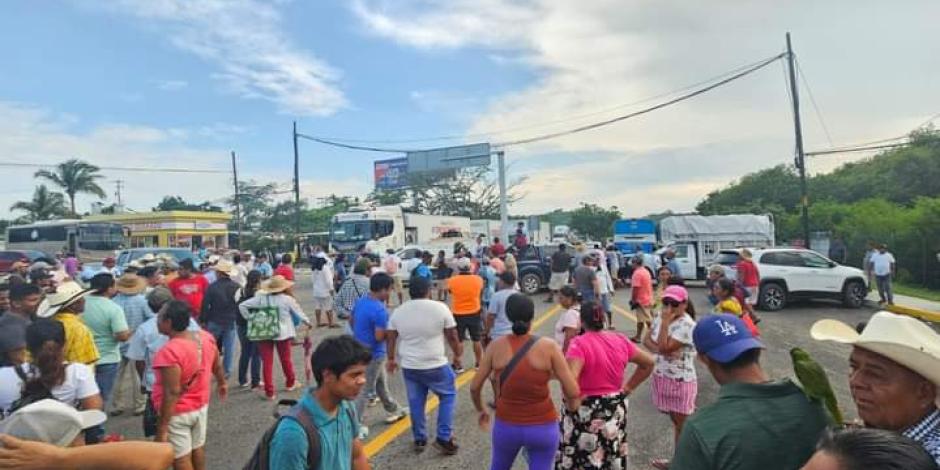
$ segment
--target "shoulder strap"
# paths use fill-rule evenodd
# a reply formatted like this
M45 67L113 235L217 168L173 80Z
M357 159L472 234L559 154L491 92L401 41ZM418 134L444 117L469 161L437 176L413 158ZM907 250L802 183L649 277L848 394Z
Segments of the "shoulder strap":
M499 385L501 389L503 385L508 379L518 364L526 355L533 345L538 341L539 337L533 335L529 339L522 347L517 350L507 365L502 371L499 378Z
M26 373L23 369L23 365L21 364L14 367L14 370L16 374L24 384L28 381L28 377Z
M284 417L294 419L301 425L305 432L308 441L307 464L309 469L314 470L318 470L321 457L321 445L319 431L313 420L313 418L303 405L298 403L291 408Z

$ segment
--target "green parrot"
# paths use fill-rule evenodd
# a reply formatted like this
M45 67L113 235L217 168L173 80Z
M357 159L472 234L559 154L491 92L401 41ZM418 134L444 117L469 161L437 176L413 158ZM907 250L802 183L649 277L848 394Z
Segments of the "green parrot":
M824 369L804 350L800 348L793 348L790 352L794 371L802 386L805 394L813 400L820 400L827 409L835 425L840 426L844 423L842 414L839 408L836 397Z

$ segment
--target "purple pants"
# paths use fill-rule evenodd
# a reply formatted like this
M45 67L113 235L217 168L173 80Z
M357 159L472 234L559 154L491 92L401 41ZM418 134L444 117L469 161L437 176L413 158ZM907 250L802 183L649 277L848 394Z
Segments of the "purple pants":
M544 424L522 425L507 423L495 417L492 434L492 455L491 470L510 470L519 451L524 448L528 458L528 469L533 470L549 470L554 468L555 455L559 448L560 434L560 429L557 421L552 421Z

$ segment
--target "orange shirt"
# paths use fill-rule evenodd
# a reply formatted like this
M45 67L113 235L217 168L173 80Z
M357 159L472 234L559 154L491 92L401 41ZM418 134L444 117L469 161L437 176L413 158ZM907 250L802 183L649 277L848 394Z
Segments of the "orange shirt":
M479 314L481 310L481 296L484 285L484 281L480 276L471 274L459 274L448 279L448 287L453 297L453 305L452 310L455 315L470 315Z

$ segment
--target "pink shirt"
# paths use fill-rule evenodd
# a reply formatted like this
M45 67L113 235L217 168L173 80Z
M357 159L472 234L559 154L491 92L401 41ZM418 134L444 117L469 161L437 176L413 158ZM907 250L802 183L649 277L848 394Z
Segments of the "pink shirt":
M198 410L208 405L210 398L212 368L217 346L212 335L201 329L198 333L201 340L202 360L199 359L199 344L190 338L180 337L171 339L155 354L153 361L153 367L155 374L155 383L152 394L155 409L159 411L162 404L163 394L162 378L159 369L165 367L176 366L181 369L181 382L182 394L174 409L174 415L177 415Z
M633 295L633 300L645 308L653 305L653 297L652 278L648 270L641 266L634 270L631 277L631 284Z
M636 352L636 346L622 334L602 331L596 332L587 331L571 341L566 357L570 359L575 358L583 361L583 366L579 378L582 397L608 395L622 391L625 369L630 359Z

